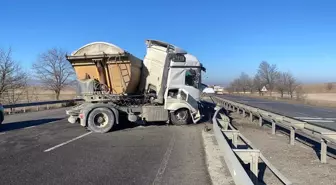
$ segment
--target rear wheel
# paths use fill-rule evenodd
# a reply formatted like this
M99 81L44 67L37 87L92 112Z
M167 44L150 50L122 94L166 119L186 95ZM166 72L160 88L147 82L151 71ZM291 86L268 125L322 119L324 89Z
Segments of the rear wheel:
M191 118L189 112L189 110L187 109L179 109L171 113L171 120L174 125L184 125L189 123Z
M111 130L115 122L115 118L113 112L107 108L97 108L90 112L90 113L88 117L88 127L91 131L101 133L105 133Z

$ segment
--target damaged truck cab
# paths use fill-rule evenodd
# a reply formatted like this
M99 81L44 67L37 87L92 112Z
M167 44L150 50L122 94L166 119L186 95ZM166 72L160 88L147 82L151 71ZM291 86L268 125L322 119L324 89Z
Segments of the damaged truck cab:
M82 104L67 111L69 118L69 122L73 123L79 121L81 125L86 127L95 132L106 132L110 131L114 124L123 123L119 119L120 115L127 115L129 121L134 122L142 121L140 122L166 121L175 124L182 124L195 123L199 121L201 117L199 109L199 105L201 89L201 71L205 69L196 57L182 49L173 45L163 42L155 40L146 40L147 50L143 62L127 52L114 45L105 43L95 43L84 46L67 58L75 69L78 78L81 95L85 102Z

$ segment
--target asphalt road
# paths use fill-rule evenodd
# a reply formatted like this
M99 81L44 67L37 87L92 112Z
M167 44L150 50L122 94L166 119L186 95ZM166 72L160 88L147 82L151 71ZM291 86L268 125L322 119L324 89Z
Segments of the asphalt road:
M300 104L294 104L283 102L276 101L272 100L268 100L256 98L231 95L226 94L224 95L216 95L222 97L229 100L259 108L284 115L308 122L328 128L336 130L336 109L328 108L323 108L312 106Z
M0 184L109 184L202 184L200 185L211 184L206 168L201 133L204 125L176 126L159 125L134 127L119 127L113 132L102 134L91 133L80 126L67 123L63 109L6 116L5 121L0 130Z

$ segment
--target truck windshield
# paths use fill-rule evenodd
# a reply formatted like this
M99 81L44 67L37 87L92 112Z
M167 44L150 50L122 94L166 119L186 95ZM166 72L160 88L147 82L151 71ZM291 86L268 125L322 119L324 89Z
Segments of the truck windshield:
M200 72L198 70L192 69L190 69L186 71L185 76L185 85L192 86L198 89L199 88L200 78Z

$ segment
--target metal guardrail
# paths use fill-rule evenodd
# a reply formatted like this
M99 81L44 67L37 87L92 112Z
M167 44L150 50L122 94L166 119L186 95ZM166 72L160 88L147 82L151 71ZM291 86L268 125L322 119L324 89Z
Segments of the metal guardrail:
M216 107L216 111L212 120L213 124L213 128L217 142L223 154L224 159L230 172L235 184L240 185L249 185L258 184L261 177L259 177L259 163L263 162L280 181L284 184L289 185L293 183L282 175L261 153L258 149L253 146L249 140L245 138L242 134L231 125L230 120L227 115L221 112L222 108ZM250 164L250 174L243 168L242 163L246 164ZM239 149L238 146L239 141L248 148L246 149ZM232 146L230 144L227 140L231 140Z
M251 121L255 118L259 118L259 126L263 125L264 121L271 123L272 130L272 134L275 134L277 127L285 129L289 131L289 142L291 145L295 145L295 134L300 135L316 141L321 143L321 148L320 157L321 163L327 163L327 149L328 147L336 150L336 148L330 144L332 143L336 144L336 131L329 129L306 122L282 115L267 111L257 108L232 101L214 96L211 96L212 100L216 103L220 104L222 106L227 110L235 111L242 114L245 117L248 113Z
M83 101L82 99L72 99L70 100L64 100L48 101L37 102L25 103L13 104L7 105L3 105L4 109L22 108L28 107L35 106L37 106L48 105L64 103L74 102ZM24 110L25 112L25 109Z

